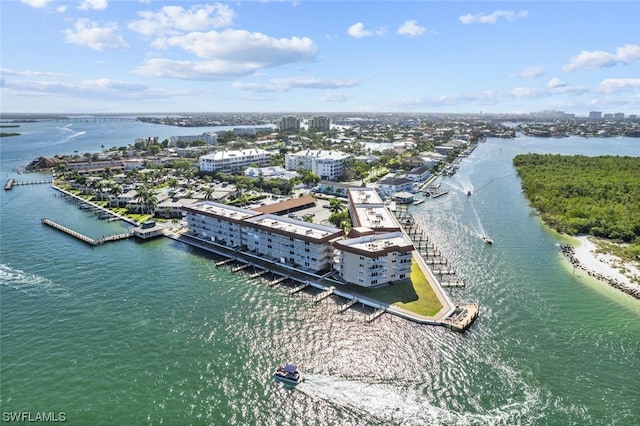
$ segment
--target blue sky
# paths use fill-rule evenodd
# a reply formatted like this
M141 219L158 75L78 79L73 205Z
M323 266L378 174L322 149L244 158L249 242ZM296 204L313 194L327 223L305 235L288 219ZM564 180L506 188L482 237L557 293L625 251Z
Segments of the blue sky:
M93 113L142 112L393 112L512 113L561 110L582 116L590 112L640 114L640 2L634 1L518 1L502 2L480 1L240 1L232 2L129 0L1 0L0 5L0 111L5 112Z

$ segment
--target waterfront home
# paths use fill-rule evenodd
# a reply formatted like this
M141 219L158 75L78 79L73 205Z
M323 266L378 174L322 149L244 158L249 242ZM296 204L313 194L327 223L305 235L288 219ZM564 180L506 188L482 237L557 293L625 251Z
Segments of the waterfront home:
M409 278L411 273L412 259L414 247L409 238L400 231L388 233L376 234L373 230L366 228L353 228L350 234L353 238L336 241L334 245L338 252L338 260L334 266L342 280L365 287L372 287L403 280Z
M393 193L402 192L413 192L413 185L414 181L407 177L389 177L384 179L379 182L378 191L383 198L391 197Z
M406 174L407 178L411 179L415 182L424 182L431 176L431 172L429 168L425 165L421 166L413 169Z

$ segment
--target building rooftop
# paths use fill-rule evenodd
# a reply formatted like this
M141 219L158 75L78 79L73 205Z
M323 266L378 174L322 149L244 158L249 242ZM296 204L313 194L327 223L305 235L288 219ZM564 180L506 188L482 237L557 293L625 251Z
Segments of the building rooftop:
M381 186L382 185L385 185L396 186L414 182L410 179L405 177L388 177L379 182Z
M226 151L220 151L202 156L201 158L212 160L219 160L237 158L245 157L255 155L268 155L267 151L260 149L255 148L251 149L240 150Z
M343 236L343 230L330 226L315 224L270 214L263 214L263 215L247 218L244 223L256 226L270 232L308 241L321 242L329 241Z
M209 201L203 201L183 207L185 210L212 216L228 218L236 221L240 221L259 214L253 210L236 207Z
M366 235L360 237L342 240L335 243L341 250L351 252L364 254L370 257L379 256L394 251L406 252L413 251L414 247L411 241L401 232L390 232L390 233Z
M286 154L292 156L309 156L314 157L319 159L342 160L350 157L350 154L349 154L334 150L330 151L324 150L312 150L308 149L293 153Z
M301 197L295 198L285 201L267 205L258 207L254 209L256 212L265 213L274 213L285 212L290 210L299 208L311 204L315 204L316 200L314 197L307 195Z

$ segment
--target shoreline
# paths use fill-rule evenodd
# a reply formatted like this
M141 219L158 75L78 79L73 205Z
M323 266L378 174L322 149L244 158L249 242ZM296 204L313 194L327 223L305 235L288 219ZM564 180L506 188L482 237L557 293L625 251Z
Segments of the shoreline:
M624 261L618 257L611 254L601 253L596 253L597 247L590 236L584 236L572 237L577 244L575 246L571 244L561 244L560 247L565 258L572 264L574 268L578 268L584 271L590 276L639 300L640 300L640 284L632 280L633 276L637 281L640 277L640 268L628 261Z

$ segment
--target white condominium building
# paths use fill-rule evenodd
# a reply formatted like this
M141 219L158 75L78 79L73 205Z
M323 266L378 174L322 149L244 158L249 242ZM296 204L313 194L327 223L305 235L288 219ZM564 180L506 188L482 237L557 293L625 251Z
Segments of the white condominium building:
M335 179L343 174L344 170L344 163L351 155L338 151L312 150L308 149L294 153L289 153L285 154L285 168L288 170L309 170L316 174L322 179L328 180Z
M232 248L245 247L250 251L280 263L285 263L315 272L332 269L333 255L332 242L344 236L343 230L334 227L310 223L270 214L265 214L252 210L230 206L210 201L202 201L182 208L186 215L188 230L200 238Z
M362 227L371 229L377 232L392 232L401 230L400 226L392 212L385 206L383 201L373 188L349 188L348 193L349 202L348 206L351 219L354 227Z
M333 252L332 242L340 238L344 235L342 230L338 228L310 223L270 214L266 214L245 219L243 231L246 236L246 245L248 249L281 263L288 263L309 270L316 271L331 270L333 260L332 256Z
M308 122L308 126L310 130L325 131L330 130L330 119L325 116L316 116L311 118Z
M378 234L364 228L360 228L356 230L361 236L344 240L337 241L333 244L338 251L338 261L334 266L343 280L366 287L370 287L397 281L408 279L411 273L413 251L414 247L410 240L401 232L397 232Z
M185 210L188 229L199 237L221 245L233 248L239 247L243 244L242 231L243 220L256 215L260 213L251 210L235 207L209 201L202 201L182 208L184 212Z
M278 127L281 131L285 131L300 130L300 119L295 116L283 116L278 122Z
M175 146L179 141L184 141L182 142L190 143L194 141L202 141L208 144L217 144L218 134L214 132L205 132L204 134L198 135L171 136L169 140L170 140L171 145Z
M245 168L254 165L265 166L269 164L270 155L266 150L255 149L250 149L230 151L220 151L199 157L200 171L207 172L223 171L226 172L237 172L244 171Z

